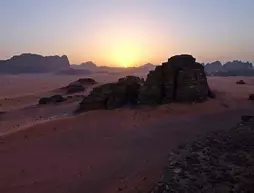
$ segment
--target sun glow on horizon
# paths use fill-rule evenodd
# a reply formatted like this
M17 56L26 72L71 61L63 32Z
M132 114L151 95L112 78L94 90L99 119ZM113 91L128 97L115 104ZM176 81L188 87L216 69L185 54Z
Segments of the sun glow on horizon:
M131 67L137 66L143 63L147 57L150 47L147 40L149 38L145 36L148 34L146 32L145 34L146 28L143 28L139 25L133 23L129 24L125 22L124 25L116 25L108 24L104 30L100 31L94 36L99 44L97 49L100 53L100 60L106 61L106 63L112 66Z
M126 68L128 67L132 67L138 64L143 56L143 55L139 47L135 42L131 41L126 41L122 40L114 45L112 47L110 50L110 58L112 61L114 63L121 66Z

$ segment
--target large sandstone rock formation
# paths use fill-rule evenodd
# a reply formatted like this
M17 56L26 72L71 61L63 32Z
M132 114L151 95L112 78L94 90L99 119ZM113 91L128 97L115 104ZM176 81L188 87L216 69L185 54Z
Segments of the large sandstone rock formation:
M205 100L208 96L209 89L203 65L197 63L195 58L190 55L178 55L172 57L167 60L169 61L164 63L160 66L157 66L155 70L150 72L148 75L144 85L141 89L140 93L139 98L140 103L145 104L154 104L167 103L175 101L184 102L201 102Z
M65 55L61 57L59 56L47 56L45 57L40 55L32 54L23 54L18 56L14 56L10 59L6 60L0 62L0 73L39 73L54 72L58 71L62 69L68 69L70 66L68 58Z
M105 84L95 88L93 90L88 96L84 98L79 107L78 112L99 109L112 109L120 107L126 104L131 104L135 105L137 103L139 92L140 86L141 88L142 81L140 78L133 76L126 76L128 77L118 79L118 82Z

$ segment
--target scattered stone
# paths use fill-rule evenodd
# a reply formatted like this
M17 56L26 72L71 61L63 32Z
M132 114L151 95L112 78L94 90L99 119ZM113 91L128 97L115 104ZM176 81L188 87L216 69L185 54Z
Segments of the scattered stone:
M240 80L235 83L237 84L247 84L242 80Z
M249 100L250 100L254 101L254 94L250 94L249 96Z

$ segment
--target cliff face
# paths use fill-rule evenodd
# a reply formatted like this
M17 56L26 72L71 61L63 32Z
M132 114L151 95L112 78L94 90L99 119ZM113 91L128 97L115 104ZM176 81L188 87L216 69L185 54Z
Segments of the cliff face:
M60 70L69 68L70 66L68 58L65 55L60 57L60 56L44 56L33 54L23 54L18 56L14 56L8 60L0 61L0 73L12 73L16 74L21 73L40 73L55 72Z
M189 55L177 55L169 58L167 62L163 63L161 66L157 66L154 71L150 71L145 82L143 87L141 89L139 97L141 103L145 104L168 103L175 101L182 102L200 102L204 101L208 97L208 93L209 89L203 65L199 64L193 56Z

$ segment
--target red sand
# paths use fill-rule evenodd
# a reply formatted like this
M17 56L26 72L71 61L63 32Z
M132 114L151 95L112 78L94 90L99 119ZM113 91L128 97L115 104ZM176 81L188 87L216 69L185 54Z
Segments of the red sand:
M184 116L181 118L168 118L143 127L137 127L130 129L121 126L121 122L109 122L105 119L100 120L103 126L97 127L94 122L86 123L81 120L86 116L85 114L76 118L69 118L64 120L38 125L34 128L8 136L2 139L2 143L0 147L1 157L0 192L9 193L44 193L48 192L61 193L82 193L86 192L97 193L132 192L148 192L158 180L164 163L166 162L167 154L175 147L185 140L191 139L198 134L203 133L210 130L227 128L233 125L246 110L237 110L228 112L199 116Z
M40 94L40 90L34 90L33 94L24 91L20 97L16 95L6 101L4 97L8 93L16 93L15 88L23 84L32 82L29 89L35 88L36 84L35 79L18 77L19 84L14 84L3 93L0 108L9 111L0 117L0 193L84 193L105 193L124 192L129 193L148 192L159 179L163 166L166 162L167 156L170 151L182 142L193 138L198 134L215 129L226 129L232 126L240 119L240 115L254 112L253 103L247 100L248 94L254 91L254 78L209 78L209 83L217 95L217 99L201 104L173 104L160 106L156 108L142 107L134 110L126 109L121 109L110 111L95 111L72 117L63 117L64 113L72 112L77 105L77 102L54 106L38 107L30 106L35 104ZM60 87L60 81L52 78L53 82L44 92ZM236 79L244 79L249 84L240 86L235 84ZM61 115L56 120L48 118L55 115ZM40 88L42 84L38 83L36 89Z

